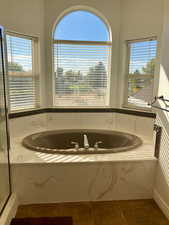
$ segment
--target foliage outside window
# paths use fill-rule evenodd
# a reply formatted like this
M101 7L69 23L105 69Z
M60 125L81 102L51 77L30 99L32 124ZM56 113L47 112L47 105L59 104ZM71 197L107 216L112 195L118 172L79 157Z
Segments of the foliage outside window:
M75 11L65 16L56 27L53 43L54 51L54 70L55 82L54 105L59 106L71 107L72 106L78 107L107 106L109 103L109 63L111 43L109 40L109 33L107 27L100 18L93 14L86 11Z
M8 77L9 97L10 111L23 110L32 109L38 107L38 101L39 93L38 95L39 77L36 73L37 63L37 56L35 56L37 45L37 38L31 38L19 35L19 36L12 33L6 36L7 40L8 67Z
M153 94L153 87L155 71L156 58L157 46L157 41L154 37L150 39L135 41L129 41L128 44L128 53L129 57L128 59L129 61L127 74L128 76L128 100L127 98L128 105L133 105L139 107L149 107L148 103L152 100Z

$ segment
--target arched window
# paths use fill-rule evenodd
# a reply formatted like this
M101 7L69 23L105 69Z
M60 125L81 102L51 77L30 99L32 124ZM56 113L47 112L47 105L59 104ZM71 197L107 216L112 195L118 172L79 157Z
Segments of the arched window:
M54 106L64 106L69 107L73 106L78 107L86 107L109 106L109 96L110 58L111 46L110 35L107 26L99 17L92 13L87 11L77 10L65 15L56 26L54 33L53 48L54 46L54 63L55 83Z

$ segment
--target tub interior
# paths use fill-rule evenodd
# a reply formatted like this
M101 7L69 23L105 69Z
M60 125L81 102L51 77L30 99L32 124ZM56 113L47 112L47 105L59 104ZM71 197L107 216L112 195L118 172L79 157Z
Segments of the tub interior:
M106 133L106 134L95 132L80 132L76 131L78 132L66 133L62 133L58 134L54 133L48 133L37 136L34 140L35 147L36 146L43 147L47 147L53 149L68 149L73 147L74 146L70 143L73 141L74 142L78 142L81 149L84 145L84 136L82 135L86 134L90 145L92 148L97 141L103 142L99 144L100 147L109 149L119 147L127 146L132 144L132 138L129 138L129 136L123 136L119 134L110 134Z
M113 149L126 150L130 148L136 147L141 144L141 141L137 136L126 133L114 131L92 130L61 130L59 131L49 131L33 134L26 137L23 141L23 145L31 149L35 150L39 149L41 150L45 149L52 150L64 150L73 149L74 147L75 146L71 143L73 142L77 142L79 144L79 148L84 148L84 134L88 135L87 136L90 148L93 148L96 142L100 141L99 148L102 149L112 150Z

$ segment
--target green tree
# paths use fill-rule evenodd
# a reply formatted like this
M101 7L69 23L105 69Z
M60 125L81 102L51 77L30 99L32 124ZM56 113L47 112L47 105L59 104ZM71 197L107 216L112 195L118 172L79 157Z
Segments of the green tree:
M56 80L56 90L55 90L58 95L62 95L63 94L64 86L64 81L63 72L63 68L59 67L57 68L57 72L55 72Z
M140 71L137 69L136 69L133 74L140 74Z
M137 91L139 87L139 85L140 79L135 77L136 76L130 76L129 80L129 84L128 88L129 92L129 96L132 95L133 95L133 93L137 92ZM131 75L140 75L141 73L139 69L136 69L135 71L130 74Z
M83 76L80 70L79 71L75 71L71 69L71 70L66 71L65 74L65 81L74 82L78 82L82 80L83 78Z
M155 71L155 59L152 59L148 62L147 62L146 66L142 68L143 73L146 74L152 74L153 75Z
M90 67L87 75L86 80L87 80L89 85L93 87L95 87L95 68L94 67Z
M8 62L8 70L11 72L24 72L23 66L18 63L12 62Z
M69 70L65 72L65 81L71 82L75 81L75 72L73 70Z
M101 88L106 87L107 78L107 74L105 66L103 63L104 62L98 62L98 64L96 66L92 67L89 68L88 77L89 82L92 87L97 88Z
M57 69L57 77L63 77L63 68L59 67Z

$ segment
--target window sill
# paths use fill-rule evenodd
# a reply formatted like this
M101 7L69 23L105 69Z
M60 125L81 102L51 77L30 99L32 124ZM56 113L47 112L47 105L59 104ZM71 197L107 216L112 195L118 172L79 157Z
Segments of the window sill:
M134 110L127 108L129 109L121 108L109 108L111 107L103 108L56 108L52 107L54 108L41 108L28 111L23 111L10 113L9 115L9 119L21 117L25 116L29 116L44 113L117 113L133 115L138 116L145 117L156 118L156 114L151 112Z
M148 107L136 106L135 104L129 103L125 103L127 104L123 104L122 108L126 109L127 110L135 110L141 112L153 113L152 108L153 107Z

